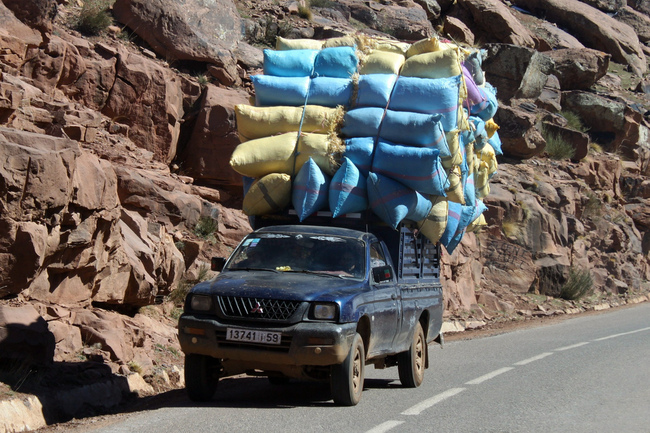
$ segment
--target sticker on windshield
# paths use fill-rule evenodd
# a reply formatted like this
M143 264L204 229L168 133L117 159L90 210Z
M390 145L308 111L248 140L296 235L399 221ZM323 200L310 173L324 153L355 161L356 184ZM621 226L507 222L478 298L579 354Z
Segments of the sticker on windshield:
M337 237L325 236L312 236L311 239L322 241L331 242L345 242L345 240L341 238Z
M254 247L258 244L260 239L258 238L248 238L250 239L246 239L243 244L244 247Z

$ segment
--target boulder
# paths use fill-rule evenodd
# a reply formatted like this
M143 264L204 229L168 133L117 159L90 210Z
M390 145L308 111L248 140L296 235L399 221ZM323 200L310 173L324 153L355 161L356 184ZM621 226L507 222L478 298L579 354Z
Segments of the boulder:
M540 51L548 51L557 49L570 48L580 49L585 46L575 37L571 34L553 24L543 20L539 20L535 27L530 31L533 31L538 40L542 41L551 49L543 50L540 46Z
M48 328L47 322L43 319L32 305L25 305L18 307L14 307L7 305L0 305L0 359L17 361L29 364L47 364L53 361L55 346L55 338Z
M513 3L519 7L526 9L539 16L544 16L546 20L556 23L559 27L572 28L577 38L584 44L589 47L602 50L612 55L612 59L617 62L628 65L637 75L643 75L647 70L646 60L637 36L633 29L629 26L588 5L577 0L514 0Z
M561 103L561 88L559 80L555 75L549 75L540 95L534 103L541 108L553 112L559 112L562 110Z
M584 125L589 128L589 132L592 137L595 137L596 141L606 145L607 150L616 151L616 145L615 138L618 133L625 130L626 121L625 116L626 108L626 104L590 92L574 91L563 92L562 105L566 110L576 113L580 118Z
M443 29L444 35L460 43L464 43L472 46L474 45L475 37L473 33L465 23L459 19L455 17L451 16L446 16L444 20L444 27Z
M183 97L180 80L174 73L151 60L120 48L115 81L112 87L102 113L114 121L128 125L128 137L137 145L152 152L157 161L170 163L176 155L181 120L183 116Z
M631 7L635 10L644 14L648 16L650 16L650 1L646 0L627 0L627 5Z
M559 49L544 53L554 61L553 74L558 78L562 90L585 90L590 88L601 78L606 74L609 66L610 55L601 51L584 48L579 49Z
M249 95L241 90L223 89L209 84L200 103L201 108L190 138L180 157L184 160L183 173L200 181L200 183L217 186L227 186L239 188L242 184L242 177L230 167L229 161L231 153L239 143L234 108L236 104L249 104Z
M425 11L427 15L427 19L431 20L435 20L440 18L441 12L441 7L439 3L435 0L414 0L414 2L421 6Z
M146 41L159 56L170 62L186 60L214 64L223 69L230 82L236 84L240 82L232 52L242 38L241 19L232 0L216 0L209 2L193 0L116 0L113 6L113 12L117 20L124 24Z
M388 2L384 3L376 2L360 2L353 0L344 0L340 2L349 9L351 17L363 23L372 29L386 33L398 39L415 41L433 36L434 32L433 27L427 16L428 14L422 6L411 0L407 0L400 2Z
M502 149L505 155L517 158L526 159L539 155L544 151L546 144L544 139L535 126L537 123L537 111L535 106L528 103L517 102L511 106L500 106L494 118L495 122L500 126L499 133L502 143Z
M11 10L18 19L30 27L38 30L44 33L50 33L52 29L52 23L57 13L57 0L1 0L9 10Z
M531 48L535 48L535 43L534 39L528 30L514 16L506 5L500 1L496 0L459 0L458 4L463 8L471 12L474 22L479 29L483 31L480 33L490 42L498 42L506 44L511 44Z
M486 81L496 87L499 100L506 102L513 98L530 98L534 99L540 96L553 66L552 60L546 55L529 48L506 44L487 44L485 47L489 53L483 63L486 77Z
M604 12L615 13L621 10L626 4L626 0L579 0L591 6Z
M646 43L650 41L650 16L637 11L628 6L620 8L615 16L615 19L633 28L637 34L640 41Z
M2 22L0 29L0 42L3 49L0 54L0 58L4 64L6 59L13 58L23 59L28 45L37 46L44 41L42 34L17 18L13 11L6 6L4 0L0 4L0 22ZM22 3L17 1L12 1L11 4L16 9L20 9ZM19 66L15 60L8 63Z
M535 264L537 272L535 278L530 288L529 292L554 297L560 297L561 290L568 279L569 275L569 266L551 257L545 257L535 261Z

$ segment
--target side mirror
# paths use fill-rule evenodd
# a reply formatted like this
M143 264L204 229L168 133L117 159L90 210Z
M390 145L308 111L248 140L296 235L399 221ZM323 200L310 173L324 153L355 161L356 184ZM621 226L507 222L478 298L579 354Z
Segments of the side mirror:
M372 269L373 277L375 282L380 283L385 281L389 281L393 279L393 271L391 266L379 266L381 267L376 267Z
M221 272L223 269L226 262L226 258L222 257L212 257L211 262L211 270L217 272Z

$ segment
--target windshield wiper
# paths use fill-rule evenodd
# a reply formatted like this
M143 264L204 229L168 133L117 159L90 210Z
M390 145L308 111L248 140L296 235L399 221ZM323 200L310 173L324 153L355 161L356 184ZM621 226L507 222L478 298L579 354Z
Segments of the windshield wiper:
M323 276L341 278L347 278L343 275L334 273L328 273L328 271L324 271L304 270L289 270L283 272L303 273L316 275Z
M248 267L245 267L241 268L230 268L227 270L232 271L241 271L239 270L246 271L266 271L278 273L279 271L275 269L267 268L256 268Z

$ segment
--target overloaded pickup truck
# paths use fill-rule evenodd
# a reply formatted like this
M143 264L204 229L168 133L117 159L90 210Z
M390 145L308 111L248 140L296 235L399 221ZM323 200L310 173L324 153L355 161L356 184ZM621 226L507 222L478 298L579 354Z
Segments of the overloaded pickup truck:
M213 397L220 378L244 373L267 377L272 384L284 383L290 379L329 381L334 402L340 405L355 406L360 400L364 384L365 366L371 364L378 368L397 366L400 381L406 387L420 386L429 363L428 344L434 341L442 345L442 290L439 278L440 249L407 224L401 224L396 231L391 227L358 222L350 225L356 229L323 225L286 224L266 226L258 221L254 231L244 238L228 259L213 258L213 269L221 272L213 280L200 283L190 290L178 325L180 343L185 356L185 377L187 394L193 401L206 401Z

